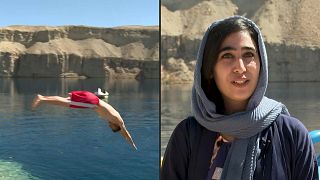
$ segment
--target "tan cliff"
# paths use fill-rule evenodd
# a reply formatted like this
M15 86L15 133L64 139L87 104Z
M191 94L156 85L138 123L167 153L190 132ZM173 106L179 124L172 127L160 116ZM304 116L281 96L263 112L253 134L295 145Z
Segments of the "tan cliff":
M159 26L132 26L108 28L104 28L80 26L60 26L56 27L42 26L10 26L0 28L0 77L101 77L124 78L159 78Z
M235 15L242 15L251 19L257 23L261 30L265 40L267 48L269 63L269 77L270 81L320 81L320 73L317 72L320 68L320 18L320 9L317 8L318 0L312 0L305 1L297 0L209 0L161 0L161 77L162 83L190 83L193 79L193 74L197 52L203 35L207 27L213 22L219 19Z

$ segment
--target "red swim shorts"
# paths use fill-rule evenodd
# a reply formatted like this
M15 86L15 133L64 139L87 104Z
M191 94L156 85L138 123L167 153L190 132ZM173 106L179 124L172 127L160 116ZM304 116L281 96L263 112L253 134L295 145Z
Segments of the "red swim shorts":
M73 91L69 93L70 95L70 101L71 99L70 106L72 108L92 108L97 107L95 106L99 104L99 98L94 94L90 92L86 91Z

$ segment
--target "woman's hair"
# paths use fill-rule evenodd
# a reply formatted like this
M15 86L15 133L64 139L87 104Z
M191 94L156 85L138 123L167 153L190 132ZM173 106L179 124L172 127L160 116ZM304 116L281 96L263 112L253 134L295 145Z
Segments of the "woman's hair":
M203 56L203 61L201 69L201 85L208 99L215 103L217 113L223 114L224 110L224 105L222 96L216 85L213 75L213 69L216 64L220 47L225 38L229 35L236 32L243 31L247 31L257 46L258 46L258 34L253 28L252 24L244 19L240 18L230 18L223 21L211 29L208 35L205 46Z

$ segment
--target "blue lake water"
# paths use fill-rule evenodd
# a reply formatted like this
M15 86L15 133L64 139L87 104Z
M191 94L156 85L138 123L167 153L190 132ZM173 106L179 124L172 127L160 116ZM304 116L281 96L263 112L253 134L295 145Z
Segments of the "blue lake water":
M320 130L320 94L319 96L320 88L320 82L309 82L287 83L280 83L272 82L274 83L269 83L267 91L266 96L281 102L287 106L291 115L299 119L306 127L309 131L316 130ZM178 123L187 117L191 115L191 92L192 84L187 84L183 85L173 85L161 86L161 155L163 155L167 144L172 132ZM320 154L320 145L316 145L316 151Z
M134 80L122 80L112 81L97 78L93 79L22 79L0 79L0 179L80 179L115 179L119 180L138 179L159 179L159 81L154 79L141 82ZM137 152L117 133L113 133L105 121L99 118L94 111L87 109L73 109L56 106L42 105L35 111L31 111L30 105L35 94L67 96L68 92L75 90L95 91L98 87L106 89L110 95L108 102L119 111L138 148Z

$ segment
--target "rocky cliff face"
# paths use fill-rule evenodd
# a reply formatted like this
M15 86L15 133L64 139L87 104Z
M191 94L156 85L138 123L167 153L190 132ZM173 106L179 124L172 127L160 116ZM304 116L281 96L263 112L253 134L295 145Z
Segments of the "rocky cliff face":
M153 27L146 27L134 26L110 28L102 28L79 26L65 26L57 27L35 26L10 26L8 27L0 28L0 77L101 77L124 78L159 78L159 28L155 26Z
M187 0L182 2L182 0L163 0L161 6L161 78L163 83L190 83L193 79L193 74L197 52L202 37L207 27L213 22L219 19L234 15L243 15L255 21L261 29L267 47L269 63L269 77L270 81L320 81L320 73L317 72L320 68L320 18L320 10L315 6L318 0L299 1L301 0L257 0L253 1L249 0Z

